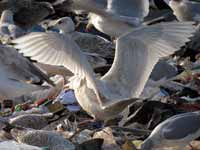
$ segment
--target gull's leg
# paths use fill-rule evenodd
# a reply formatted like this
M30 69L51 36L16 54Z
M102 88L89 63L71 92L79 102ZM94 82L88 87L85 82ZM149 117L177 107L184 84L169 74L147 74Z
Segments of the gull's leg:
M90 118L92 119L87 119L78 123L78 126L82 126L87 124L90 123L96 122L96 119L94 118Z
M89 23L88 23L86 27L86 31L89 32L90 32L93 26L93 24Z
M194 145L189 144L190 150L200 150L194 147L192 146Z
M111 37L111 41L115 44L116 42L116 38L115 37Z
M97 100L101 107L103 106L103 104L102 99L103 101L104 96L99 93L97 95Z
M103 122L99 121L94 118L93 119L89 119L82 121L78 123L78 128L82 129L83 128L87 128L85 127L90 128L98 128L102 127Z

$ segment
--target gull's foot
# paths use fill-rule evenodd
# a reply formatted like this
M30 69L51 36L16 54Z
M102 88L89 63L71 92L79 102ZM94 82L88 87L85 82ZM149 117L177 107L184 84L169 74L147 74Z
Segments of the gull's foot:
M88 119L83 121L82 121L78 123L78 126L87 125L85 124L93 123L97 120L95 119Z
M103 124L95 119L88 119L83 121L82 121L78 123L78 128L82 129L83 128L101 128L102 125Z

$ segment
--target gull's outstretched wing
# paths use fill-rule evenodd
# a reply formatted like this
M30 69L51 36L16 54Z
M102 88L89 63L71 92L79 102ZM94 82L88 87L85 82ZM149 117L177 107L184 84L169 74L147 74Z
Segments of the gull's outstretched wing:
M108 11L114 12L115 13L119 15L120 16L124 16L140 18L142 21L144 17L148 15L149 11L149 0L107 0L107 7Z
M115 57L113 64L111 68L106 75L102 77L108 87L123 97L139 97L156 63L158 62L159 58L171 55L188 41L195 29L191 22L180 23L176 22L172 22L170 23L160 24L148 26L141 27L117 39Z
M87 60L85 56L81 51L79 47L69 36L65 36L61 34L52 32L46 33L41 33L37 32L35 33L31 33L12 41L16 43L15 47L21 50L19 52L24 54L24 56L32 57L30 58L39 62L46 64L63 66L70 70L74 75L75 76L81 79L86 79L86 83L89 88L93 89L96 94L98 93L93 72L93 71Z

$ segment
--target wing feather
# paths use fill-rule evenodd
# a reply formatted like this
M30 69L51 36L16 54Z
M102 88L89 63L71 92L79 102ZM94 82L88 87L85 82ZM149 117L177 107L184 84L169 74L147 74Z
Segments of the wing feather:
M96 94L98 93L93 72L93 71L84 54L83 54L78 46L69 36L65 36L61 34L52 32L46 33L41 33L37 32L39 33L32 33L24 36L17 39L13 40L13 43L15 43L17 48L23 48L19 50L19 51L25 55L31 57L32 59L45 64L63 66L70 70L74 75L82 79L86 79L88 87L93 89Z
M151 26L144 26L137 29L117 39L116 48L115 58L113 64L111 68L106 75L101 78L103 79L110 88L115 89L114 91L118 91L124 97L139 97L154 67L160 58L168 56L172 54L187 42L192 35L195 31L195 28L191 22L182 23L176 22L177 23L171 22L173 23L163 23Z

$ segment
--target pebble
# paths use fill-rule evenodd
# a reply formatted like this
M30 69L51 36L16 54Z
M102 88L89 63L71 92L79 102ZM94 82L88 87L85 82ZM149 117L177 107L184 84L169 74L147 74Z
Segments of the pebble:
M11 132L12 136L20 143L24 143L36 146L43 147L47 146L49 149L50 150L75 150L75 146L69 141L63 138L63 137L56 133L51 131L36 130L28 129L19 129L15 128L11 130Z

